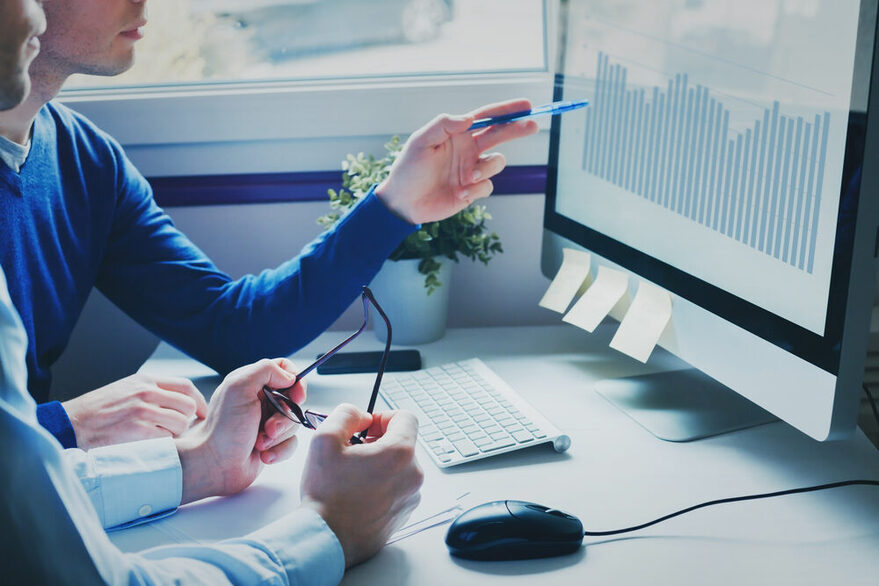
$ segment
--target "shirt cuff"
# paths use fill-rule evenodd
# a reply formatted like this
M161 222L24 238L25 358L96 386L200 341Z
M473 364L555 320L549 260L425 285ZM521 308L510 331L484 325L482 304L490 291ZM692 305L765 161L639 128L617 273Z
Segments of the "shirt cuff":
M77 444L74 430L67 414L60 402L56 401L44 403L37 406L37 418L40 425L50 432L61 444L63 449L75 448Z
M173 438L159 438L96 448L89 451L88 455L93 458L94 474L100 486L100 502L95 505L101 507L100 516L106 528L119 529L153 521L173 513L180 504L182 496L182 469Z
M321 516L311 509L302 507L250 535L249 538L259 541L272 551L283 565L291 584L308 584L312 586L334 585L340 583L345 571L345 558L340 542Z

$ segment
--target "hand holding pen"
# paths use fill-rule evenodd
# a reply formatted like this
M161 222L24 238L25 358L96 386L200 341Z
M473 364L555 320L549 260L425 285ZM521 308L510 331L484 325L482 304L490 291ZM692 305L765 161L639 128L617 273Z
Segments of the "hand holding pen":
M491 151L498 145L536 133L539 127L532 120L523 120L474 131L468 130L475 121L485 118L495 118L533 109L531 103L523 98L484 106L464 115L445 114L438 116L411 135L393 165L387 178L375 189L375 194L395 214L413 224L439 221L457 213L475 201L487 197L493 190L492 178L504 168L506 162L502 154Z
M542 115L557 115L569 111L581 108L588 105L588 100L581 100L577 101L560 101L529 109L493 117L483 118L475 120L468 130L474 130L494 125L508 123L517 120L535 117Z

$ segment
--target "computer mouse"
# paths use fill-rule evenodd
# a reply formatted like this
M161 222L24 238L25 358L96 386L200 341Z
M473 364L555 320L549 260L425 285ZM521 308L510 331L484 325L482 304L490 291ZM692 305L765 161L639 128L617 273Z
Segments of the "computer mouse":
M515 500L500 500L481 504L461 514L448 529L445 542L451 554L458 557L476 560L512 560L551 557L576 552L581 546L584 535L583 526L579 519L562 511L533 503Z

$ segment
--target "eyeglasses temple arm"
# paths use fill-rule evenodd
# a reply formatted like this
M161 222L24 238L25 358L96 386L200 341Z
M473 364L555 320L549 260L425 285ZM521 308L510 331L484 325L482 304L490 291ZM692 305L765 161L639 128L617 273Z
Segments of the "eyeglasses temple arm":
M336 353L364 331L368 324L368 302L366 297L363 297L364 311L364 320L358 330L353 333L333 348L324 354L314 362L297 374L294 384L304 377L313 370L328 360Z
M368 405L367 412L371 414L374 408L383 375L389 355L392 339L392 329L390 321L385 313L374 297L369 287L363 286L363 295L371 302L382 318L387 328L387 334L385 348L375 381L371 397Z

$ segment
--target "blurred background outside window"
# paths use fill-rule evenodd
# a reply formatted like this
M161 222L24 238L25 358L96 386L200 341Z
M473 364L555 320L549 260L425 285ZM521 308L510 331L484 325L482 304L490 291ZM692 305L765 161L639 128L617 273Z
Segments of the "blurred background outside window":
M547 70L544 0L151 0L148 4L149 23L145 29L145 38L138 43L136 64L128 73L110 78L76 75L68 82L66 89L104 87L130 87L367 77L410 76L488 72L530 72Z

